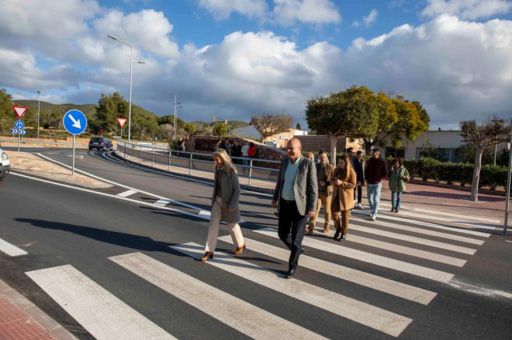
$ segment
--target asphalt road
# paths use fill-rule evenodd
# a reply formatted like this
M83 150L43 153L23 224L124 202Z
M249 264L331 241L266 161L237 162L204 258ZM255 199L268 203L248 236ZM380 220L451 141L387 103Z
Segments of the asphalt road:
M398 333L401 338L475 339L480 338L508 339L512 338L512 294L512 269L511 260L512 244L502 236L479 237L448 230L439 230L447 235L462 236L484 241L482 245L471 245L460 241L404 230L400 234L421 239L397 239L386 233L398 230L389 226L367 221L357 221L358 225L378 232L372 233L365 229L351 230L348 240L341 244L318 235L306 237L305 255L345 268L349 268L434 293L433 300L424 304L404 299L398 291L395 296L323 272L324 267L300 268L295 279L288 281L281 278L287 267L286 262L251 245L250 240L282 248L278 239L258 232L261 228L275 227L277 222L269 205L270 198L266 195L244 192L241 197L244 235L248 240L249 247L242 258L249 263L268 269L284 282L309 283L309 291L335 292L329 311L307 299L307 294L292 283L282 293L256 280L261 269L254 269L247 277L240 277L211 265L201 263L170 247L190 242L204 245L208 226L204 220L150 206L54 185L11 175L0 186L0 238L28 252L25 256L11 257L0 252L0 278L27 297L79 338L91 338L88 327L75 319L31 279L25 272L65 265L70 265L162 329L178 338L237 338L248 337L239 328L216 318L152 284L113 262L109 257L140 252L151 258L281 318L324 337L333 338L376 338L391 337L390 332L379 330L365 325L370 320L354 321L352 309L340 303L337 297L342 296L407 318L412 321ZM202 183L177 176L165 176L130 167L104 158L101 153L83 153L84 157L76 161L78 168L108 179L208 210L212 187L208 182ZM446 282L384 267L385 259L398 260L455 276ZM408 247L427 252L468 261L461 267L396 251L399 247ZM429 240L478 250L472 255L435 247ZM349 240L351 235L367 240L391 243L397 248L383 249ZM69 151L48 150L43 153L57 160L70 164ZM420 226L414 220L400 221L386 220L398 226L430 231L434 229ZM361 257L342 256L327 249L362 251ZM135 194L136 199L146 203L154 201L150 196ZM220 241L217 249L231 251L232 245ZM370 255L381 255L382 263L369 263ZM241 319L251 319L252 315L242 315ZM197 291L199 297L206 292ZM386 329L394 329L389 323Z

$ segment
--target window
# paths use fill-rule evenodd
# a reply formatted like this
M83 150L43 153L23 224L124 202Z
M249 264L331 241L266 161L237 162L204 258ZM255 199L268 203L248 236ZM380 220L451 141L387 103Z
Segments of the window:
M401 157L399 158L404 158L405 156L405 148L396 148L386 147L385 150L385 155L384 153L385 158L390 158L388 157L394 158Z

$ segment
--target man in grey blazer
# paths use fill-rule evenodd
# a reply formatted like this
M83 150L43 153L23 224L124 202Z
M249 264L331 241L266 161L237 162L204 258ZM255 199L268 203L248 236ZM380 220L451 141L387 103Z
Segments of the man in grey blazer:
M315 164L310 160L302 156L300 139L292 138L288 143L287 148L288 156L282 160L279 174L274 193L272 203L273 208L278 208L278 233L279 237L291 251L289 262L289 268L285 278L293 278L298 265L298 260L302 250L302 242L308 217L312 218L315 213L315 207L318 195L317 177Z

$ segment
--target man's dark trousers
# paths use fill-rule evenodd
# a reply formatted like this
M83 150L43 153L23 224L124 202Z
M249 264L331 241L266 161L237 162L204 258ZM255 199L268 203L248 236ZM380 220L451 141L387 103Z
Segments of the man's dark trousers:
M302 216L298 210L295 201L289 201L282 199L280 201L279 212L278 233L279 237L291 251L289 262L290 268L296 268L297 266L299 257L301 252L305 229L308 219L308 215Z

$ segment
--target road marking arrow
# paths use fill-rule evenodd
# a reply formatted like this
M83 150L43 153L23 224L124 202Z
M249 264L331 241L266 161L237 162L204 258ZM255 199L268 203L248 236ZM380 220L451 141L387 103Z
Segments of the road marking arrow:
M76 120L71 114L69 114L69 118L71 119L73 123L73 127L78 128L76 129L81 129L81 125L80 120Z

